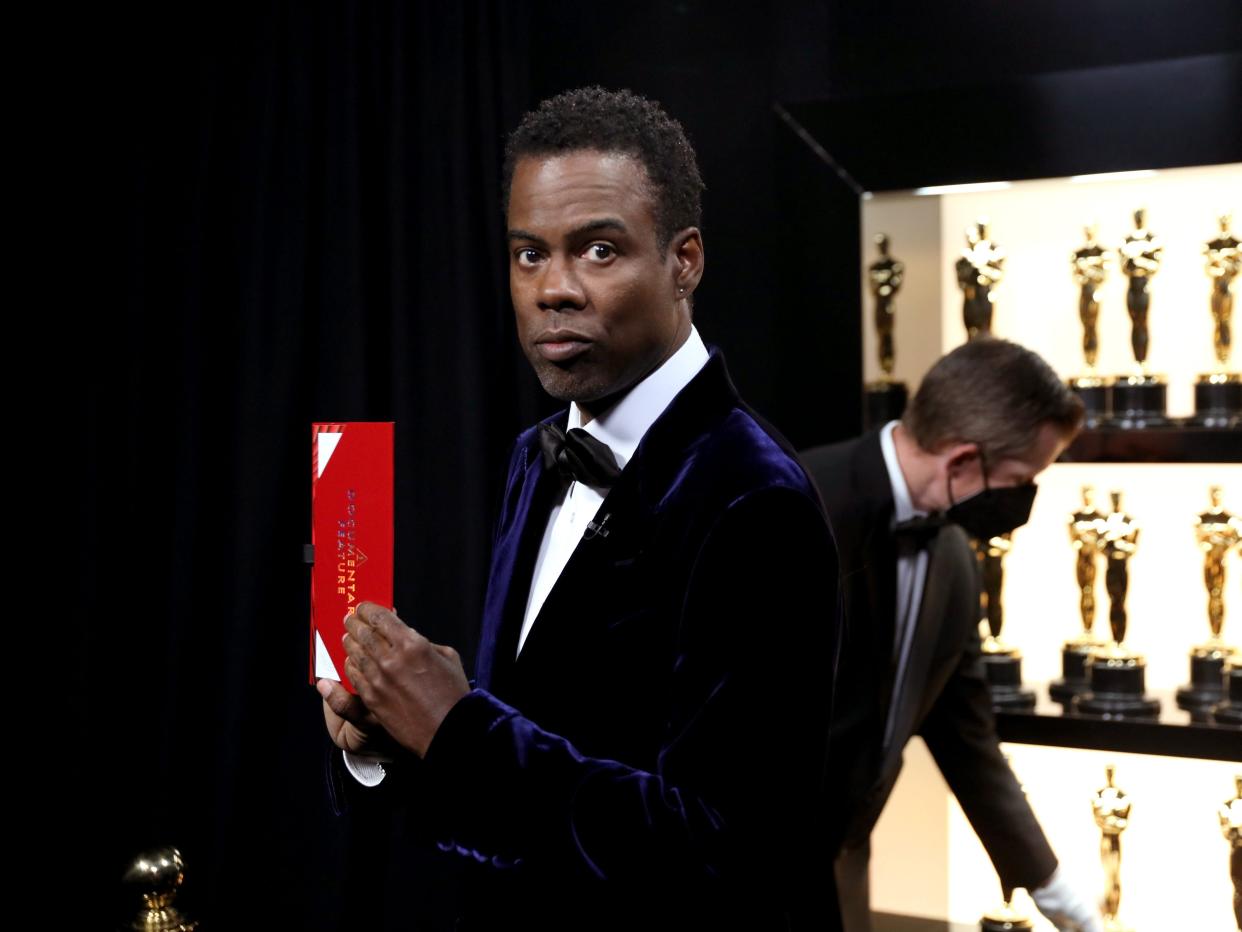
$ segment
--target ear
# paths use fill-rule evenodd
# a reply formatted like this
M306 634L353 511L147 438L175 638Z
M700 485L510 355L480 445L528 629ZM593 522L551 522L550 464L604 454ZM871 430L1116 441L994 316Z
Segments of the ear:
M674 276L673 286L679 298L688 297L692 294L702 277L705 260L703 243L699 229L695 227L690 227L677 232L670 243L669 254L673 264Z
M972 469L980 468L979 446L975 443L958 443L950 445L941 452L944 458L946 473L951 477L957 477Z

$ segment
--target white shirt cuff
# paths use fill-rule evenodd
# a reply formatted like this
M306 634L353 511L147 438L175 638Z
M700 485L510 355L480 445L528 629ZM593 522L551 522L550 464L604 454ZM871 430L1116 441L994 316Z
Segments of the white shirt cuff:
M343 759L345 767L352 777L364 786L371 787L377 786L386 776L383 759L355 754L342 750Z

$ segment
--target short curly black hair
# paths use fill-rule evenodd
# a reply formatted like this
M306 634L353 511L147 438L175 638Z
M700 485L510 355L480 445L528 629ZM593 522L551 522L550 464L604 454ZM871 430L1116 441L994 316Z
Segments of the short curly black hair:
M502 188L502 208L507 214L512 180L516 164L521 158L587 150L630 155L643 164L653 191L657 240L661 251L667 250L674 234L683 229L700 226L702 183L695 153L680 123L668 115L659 105L628 90L610 91L596 85L567 91L546 100L526 114L506 142Z

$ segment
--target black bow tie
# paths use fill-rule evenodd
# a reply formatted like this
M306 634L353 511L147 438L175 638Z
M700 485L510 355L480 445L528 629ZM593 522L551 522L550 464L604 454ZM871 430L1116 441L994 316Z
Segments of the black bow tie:
M924 516L919 516L897 523L894 528L894 535L899 541L908 543L919 548L925 547L931 539L935 537L947 522L943 514L932 514Z
M541 423L539 438L545 468L555 469L565 480L576 480L598 488L610 488L615 482L621 471L617 465L615 456L607 445L580 428L572 428L566 433L553 424Z

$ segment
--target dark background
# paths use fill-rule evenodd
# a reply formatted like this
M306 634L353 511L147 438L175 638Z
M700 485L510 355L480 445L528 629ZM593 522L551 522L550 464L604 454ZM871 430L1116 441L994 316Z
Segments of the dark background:
M859 195L863 189L1240 160L1242 18L1235 0L916 4L839 2L465 3L255 3L237 9L202 3L98 12L54 26L67 35L40 74L57 103L42 115L56 146L58 242L70 258L53 284L85 318L59 334L69 391L67 461L81 466L69 500L66 565L73 568L67 787L55 809L53 841L70 845L77 865L74 919L91 928L115 927L132 907L117 880L138 850L175 843L189 863L184 905L212 928L445 928L454 893L452 865L403 841L405 822L434 801L412 799L396 817L332 818L321 780L326 743L318 698L305 680L308 574L299 557L309 533L308 425L315 419L397 421L398 607L427 636L473 654L494 502L512 436L553 406L540 392L514 342L498 197L502 137L539 98L588 81L632 88L661 101L689 130L704 172L707 273L696 297L696 322L706 339L723 347L742 394L801 447L849 436L860 428Z

